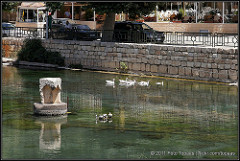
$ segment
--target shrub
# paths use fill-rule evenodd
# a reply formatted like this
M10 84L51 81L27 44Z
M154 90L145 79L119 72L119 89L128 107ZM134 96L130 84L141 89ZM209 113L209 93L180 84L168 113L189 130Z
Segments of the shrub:
M18 61L25 61L36 62L52 64L56 64L60 66L63 66L64 64L64 59L60 54L59 52L55 52L47 51L42 45L42 41L39 39L25 39L24 42L22 49L18 52Z
M126 73L128 69L128 65L127 67L126 63L122 62L120 62L120 72L122 73Z

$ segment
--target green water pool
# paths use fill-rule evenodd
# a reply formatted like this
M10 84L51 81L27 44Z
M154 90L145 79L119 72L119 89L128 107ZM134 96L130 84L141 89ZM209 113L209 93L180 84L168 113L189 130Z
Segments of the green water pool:
M62 70L51 70L53 71L24 69L8 66L2 68L2 158L5 159L238 159L238 87L213 83L157 78L149 78L89 72ZM40 102L39 81L43 77L58 77L62 79L61 101L66 102L68 96L69 109L72 113L68 115L56 117L42 117L33 115L33 102ZM119 85L119 80L127 78L136 82L145 81L149 81L149 86L144 86L136 85L128 87ZM96 120L96 115L110 112L114 115L111 120L105 122ZM116 82L115 86L106 86L106 80L111 80L114 78ZM163 85L157 85L156 82L163 82Z

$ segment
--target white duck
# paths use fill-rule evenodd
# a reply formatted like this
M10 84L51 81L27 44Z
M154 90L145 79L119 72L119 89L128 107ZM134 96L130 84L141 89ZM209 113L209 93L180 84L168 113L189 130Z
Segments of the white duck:
M145 82L147 81L142 81L137 83L141 86L148 86L149 85L149 81Z
M113 80L106 80L106 86L111 86L115 87L115 79L113 77Z
M106 120L111 119L113 115L112 114L110 111L109 114L105 114L101 115L97 116L99 115L96 115L96 120Z
M126 84L128 80L128 78L125 79L127 80L123 80L119 79L120 84Z
M128 78L125 80L119 80L120 83L118 84L121 86L128 86L126 87L133 86L136 82L136 80L128 80Z
M233 82L235 83L229 83L229 85L234 86L238 86L238 82Z
M109 112L108 117L108 118L112 118L113 114L112 116L111 112Z
M133 80L129 80L127 83L128 86L133 86L136 82L136 80L131 81Z
M158 82L155 84L159 85L163 85L163 81L162 82Z
M106 120L107 119L106 115L107 117L107 114L102 114L104 115L102 115L97 116L96 114L96 119L102 120Z

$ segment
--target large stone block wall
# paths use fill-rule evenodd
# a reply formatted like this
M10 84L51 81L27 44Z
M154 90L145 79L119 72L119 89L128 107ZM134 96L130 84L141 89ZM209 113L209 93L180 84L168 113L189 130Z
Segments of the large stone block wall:
M128 67L131 72L138 73L142 73L148 75L164 76L168 77L183 78L190 79L211 81L230 82L234 82L238 81L238 48L214 47L180 46L176 46L160 44L145 44L123 43L104 42L96 41L92 41L50 40L43 40L43 44L48 50L60 52L65 59L65 65L67 66L71 64L82 64L84 68L100 70L113 71L120 67L120 62L124 62ZM14 39L10 41L13 43Z
M23 43L24 39L22 38L13 38L5 37L3 38L2 39L2 57L11 58L17 58L17 54L19 50L20 51L23 45Z

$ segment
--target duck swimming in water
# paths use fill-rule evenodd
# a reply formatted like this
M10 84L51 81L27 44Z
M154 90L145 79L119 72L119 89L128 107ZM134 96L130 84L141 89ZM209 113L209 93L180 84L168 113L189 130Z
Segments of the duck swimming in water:
M97 116L96 114L96 119L102 120L106 120L106 118L107 120L106 115L101 115Z
M112 86L114 89L115 85L115 79L111 80L106 80L106 86Z
M119 80L120 83L119 84L120 86L124 86L129 87L135 85L136 81L137 80L128 80L128 78L125 79L127 80Z
M112 118L112 116L111 112L109 112L108 117L108 118Z
M112 115L110 111L109 114L105 114L101 115L97 116L99 115L96 115L96 120L99 120L104 121L108 120L112 118Z
M149 81L145 82L147 81L142 81L138 83L140 86L148 86L149 85Z
M163 81L162 82L158 82L155 84L159 85L163 85Z

